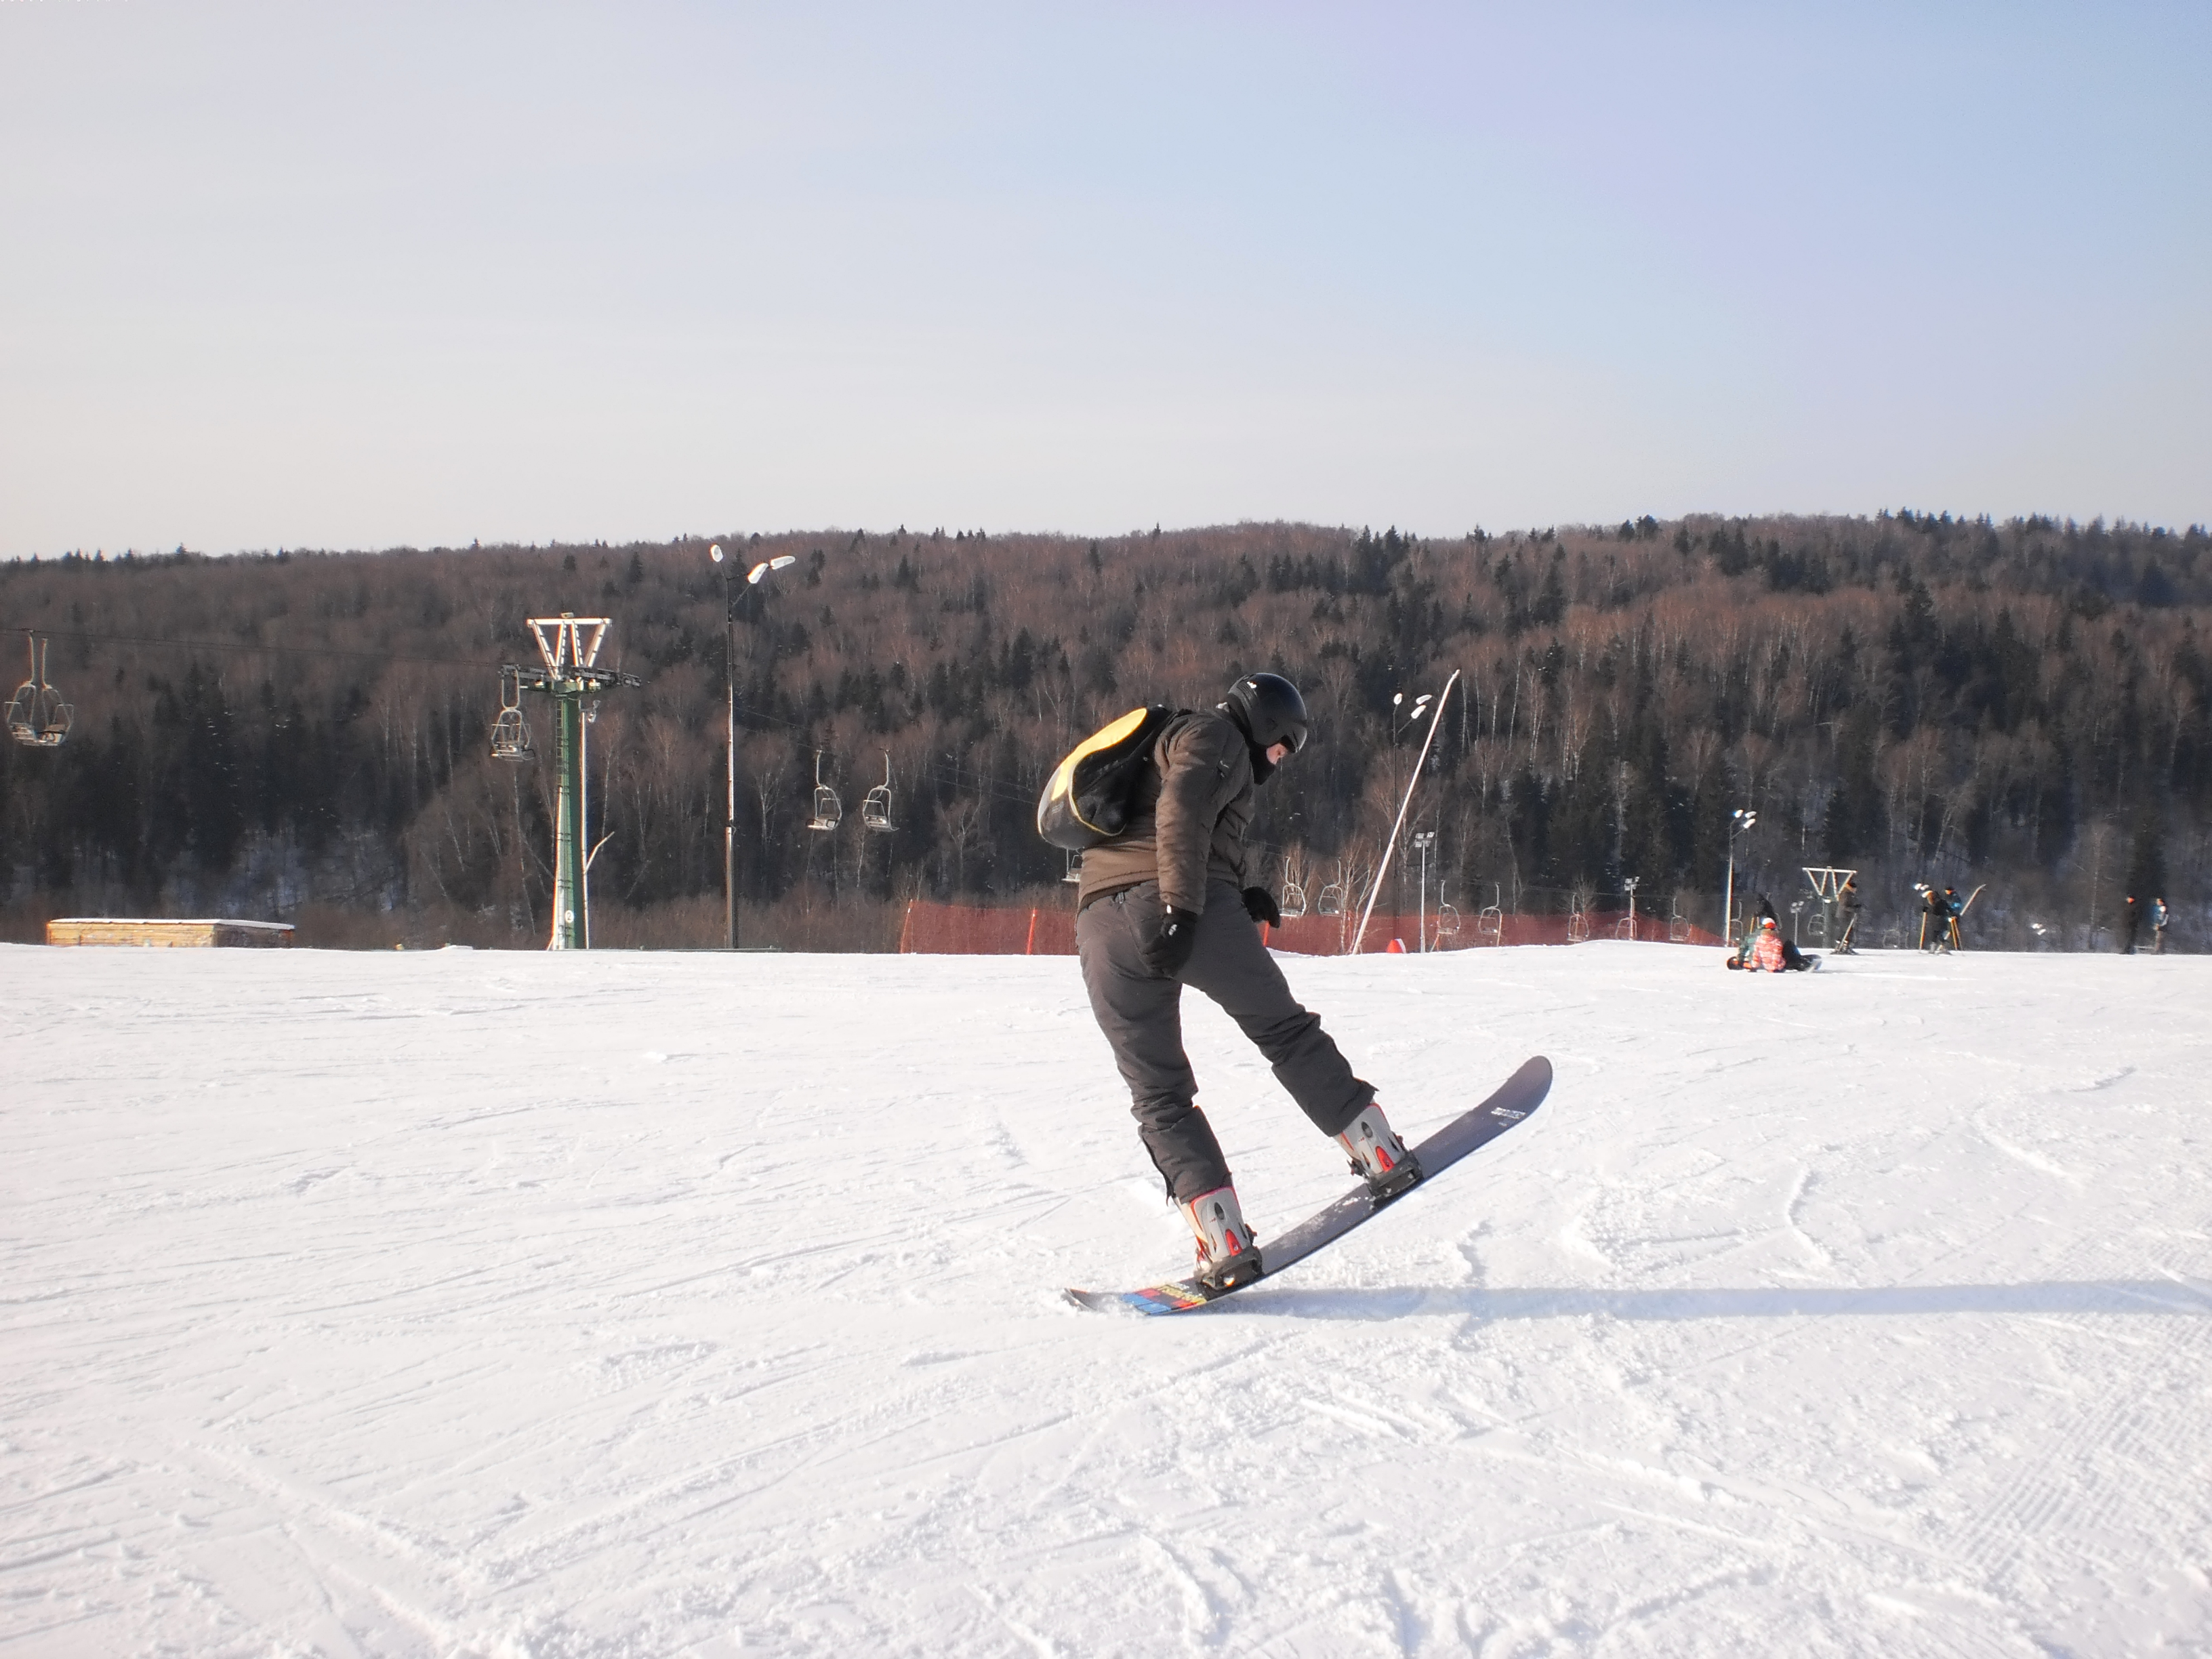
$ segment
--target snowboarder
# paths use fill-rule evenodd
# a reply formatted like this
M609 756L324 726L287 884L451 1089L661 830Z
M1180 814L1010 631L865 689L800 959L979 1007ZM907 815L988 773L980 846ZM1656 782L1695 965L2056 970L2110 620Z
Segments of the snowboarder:
M1741 950L1740 963L1733 960L1730 965L1739 965L1757 972L1808 971L1816 966L1816 959L1807 956L1793 943L1781 935L1776 918L1769 917L1762 920L1753 935L1747 939Z
M1835 948L1835 954L1850 954L1855 952L1854 936L1862 908L1861 897L1854 877L1847 877L1837 896L1837 908L1844 924Z
M2121 949L2121 954L2132 954L2136 951L2141 918L2141 910L2135 897L2130 895L2124 898L2124 941Z
M1198 1278L1218 1287L1242 1282L1260 1272L1260 1257L1215 1133L1195 1103L1197 1084L1181 1039L1180 994L1188 984L1219 1003L1271 1063L1277 1078L1316 1127L1336 1140L1373 1192L1393 1195L1420 1180L1421 1169L1389 1124L1370 1085L1356 1076L1315 1015L1295 1000L1256 924L1280 925L1279 908L1267 890L1253 882L1245 838L1258 787L1308 740L1308 712L1298 689L1280 676L1262 672L1241 678L1216 709L1181 713L1161 729L1126 833L1085 852L1075 932L1081 969L1094 1012L1131 1093L1141 1142L1195 1237Z
M2170 913L2162 898L2154 896L2150 902L2148 915L2153 937L2152 953L2162 956Z

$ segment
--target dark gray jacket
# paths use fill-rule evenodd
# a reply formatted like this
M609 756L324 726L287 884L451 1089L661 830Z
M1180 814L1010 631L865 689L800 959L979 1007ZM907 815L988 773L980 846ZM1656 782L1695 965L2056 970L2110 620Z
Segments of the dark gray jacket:
M1138 797L1137 811L1126 835L1084 853L1079 910L1100 896L1157 878L1164 902L1181 912L1203 912L1208 878L1224 881L1240 890L1252 884L1243 837L1255 813L1255 779L1248 741L1242 729L1223 713L1206 709L1181 714L1163 730Z

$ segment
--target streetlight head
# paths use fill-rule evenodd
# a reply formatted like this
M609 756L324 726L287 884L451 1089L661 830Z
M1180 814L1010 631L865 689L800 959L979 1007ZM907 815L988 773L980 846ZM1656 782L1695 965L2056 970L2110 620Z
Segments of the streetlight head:
M1433 694L1421 694L1416 700L1416 705L1418 708L1431 701Z
M710 560L716 564L723 562L725 556L722 548L718 543L710 546L709 551Z
M1394 707L1401 704L1404 702L1403 692L1394 693L1392 700Z

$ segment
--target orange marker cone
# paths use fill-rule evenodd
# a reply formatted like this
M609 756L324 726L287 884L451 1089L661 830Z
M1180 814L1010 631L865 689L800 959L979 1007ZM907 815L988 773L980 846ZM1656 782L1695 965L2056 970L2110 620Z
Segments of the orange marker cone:
M1393 938L1386 948L1386 954L1406 954L1406 947L1401 939Z

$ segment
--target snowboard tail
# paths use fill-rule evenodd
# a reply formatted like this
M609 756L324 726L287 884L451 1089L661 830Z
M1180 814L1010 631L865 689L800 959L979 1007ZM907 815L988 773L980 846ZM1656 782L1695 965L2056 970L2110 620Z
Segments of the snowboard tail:
M1447 1169L1525 1119L1542 1103L1553 1078L1549 1060L1539 1055L1528 1060L1486 1100L1441 1127L1413 1149L1425 1175L1422 1181L1404 1193L1378 1200L1363 1185L1333 1201L1272 1241L1261 1242L1260 1273L1233 1285L1219 1288L1191 1277L1119 1292L1070 1289L1066 1295L1079 1306L1097 1310L1125 1310L1146 1314L1177 1313L1202 1305L1268 1279L1356 1229L1385 1208L1433 1182Z

